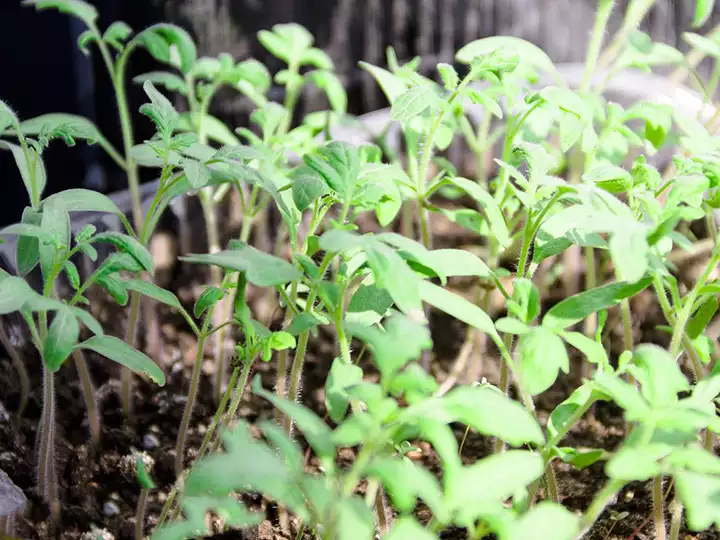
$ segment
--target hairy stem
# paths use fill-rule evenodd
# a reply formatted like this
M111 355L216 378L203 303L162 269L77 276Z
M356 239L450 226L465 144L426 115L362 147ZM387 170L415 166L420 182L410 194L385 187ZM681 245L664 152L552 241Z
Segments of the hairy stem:
M43 405L40 432L40 443L38 461L38 487L39 495L49 504L53 523L58 523L60 507L57 494L57 482L54 459L55 436L55 408L54 373L43 366Z
M82 350L74 350L72 355L81 384L84 399L88 414L88 421L93 445L98 446L100 442L101 429L100 418L97 409L97 405L94 388L85 357Z
M232 420L235 416L242 400L255 359L254 358L250 361L246 361L243 365L243 368L239 379L234 387L233 398L226 414L223 419L223 424L225 427L229 427ZM221 441L219 435L215 440L211 448L211 453L217 451L218 448Z
M684 508L676 494L676 496L670 505L671 511L671 523L669 540L679 540L682 523L683 512Z
M296 403L299 401L302 377L302 373L309 336L307 331L300 334L290 374L290 381L288 393L288 399ZM285 433L289 435L292 430L292 419L289 415L285 415L284 426Z
M589 89L591 84L593 74L597 65L608 23L614 4L614 0L599 0L594 26L587 53L581 91L585 91Z
M663 476L658 476L653 479L652 497L653 505L653 516L656 534L656 540L666 540L666 530L664 512L663 483Z

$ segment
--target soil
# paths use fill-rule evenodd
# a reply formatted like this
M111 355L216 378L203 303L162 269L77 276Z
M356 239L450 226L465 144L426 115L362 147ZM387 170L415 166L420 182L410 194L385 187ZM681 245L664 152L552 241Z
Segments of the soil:
M133 422L124 421L118 394L119 369L115 364L88 354L102 420L102 434L99 448L91 446L84 404L76 372L69 363L56 376L57 406L56 461L62 504L61 522L54 532L48 526L48 512L35 493L35 440L41 409L41 373L38 355L28 344L18 343L31 375L34 392L18 428L9 415L0 414L0 466L25 493L30 501L25 515L17 521L17 538L77 540L95 538L84 534L97 528L107 531L116 539L134 539L135 513L139 490L130 462L134 449L146 452L154 462L151 472L158 487L150 493L146 514L145 531L151 531L174 480L175 441L185 402L196 343L180 317L161 306L157 309L163 351L155 358L167 374L167 383L162 389L135 377ZM588 540L649 540L653 537L649 485L634 483L624 489L587 536ZM565 439L568 446L615 450L626 433L621 411L613 404L596 404ZM572 511L583 511L605 482L602 461L582 471L560 464L556 468L561 502ZM325 331L310 349L304 373L303 402L323 416L323 384L333 356L333 335ZM433 312L431 319L434 347L433 370L441 380L449 372L465 336L465 327L448 316ZM211 382L213 371L208 350L187 448L188 458L192 458L215 411ZM665 344L667 338L654 327L663 321L648 293L633 300L635 340ZM296 538L295 524L291 524L291 536L283 536L277 523L277 510L259 497L245 497L245 502L254 509L265 509L268 518L258 529L214 535L213 539L273 539ZM163 278L189 308L206 276L195 267L166 268ZM537 402L539 418L543 423L552 409L570 394L581 378L580 358L575 358L570 376L563 376ZM110 334L124 336L124 313L99 292L93 299L94 312ZM18 379L10 361L3 358L0 362L0 403L12 413L19 403ZM238 414L251 423L274 416L267 403L246 392ZM491 452L491 441L471 432L464 446L463 459L469 465ZM433 224L436 247L464 244L457 230L439 217ZM438 457L427 444L421 444L418 459L433 472L440 474ZM492 382L498 383L499 361L491 350L483 362L483 376ZM274 385L275 363L257 363L254 367L268 389ZM623 333L618 324L609 327L608 342L617 354ZM464 529L445 530L442 539L466 539ZM717 533L685 534L685 540L720 538ZM562 291L552 289L545 308L561 297ZM341 461L350 462L354 456L352 449L341 450ZM467 295L467 283L459 280L450 284ZM368 355L363 361L368 373L373 372ZM458 439L462 438L465 427L455 426ZM256 303L258 310L272 311ZM427 517L420 505L419 516Z

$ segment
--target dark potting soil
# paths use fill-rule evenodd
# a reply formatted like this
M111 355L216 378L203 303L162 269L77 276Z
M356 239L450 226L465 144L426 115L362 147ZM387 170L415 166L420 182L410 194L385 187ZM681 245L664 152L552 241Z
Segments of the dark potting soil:
M94 540L97 536L85 536L95 528L104 529L117 539L134 539L135 514L139 491L131 464L134 449L146 452L154 463L151 472L158 487L150 493L146 512L145 531L150 534L173 482L176 434L181 420L197 343L180 317L161 306L157 309L163 351L155 359L165 371L168 383L161 388L135 377L133 422L125 421L119 404L119 366L88 353L102 424L101 444L95 449L90 442L85 408L77 376L70 361L56 376L56 464L62 504L61 520L54 532L49 528L47 509L35 492L35 439L42 406L40 360L31 346L20 347L32 379L33 393L18 429L10 415L0 414L0 466L29 498L28 510L18 521L16 537L29 539ZM587 536L587 540L649 540L655 537L651 520L651 498L648 484L633 483L623 490ZM579 448L600 448L611 451L617 448L626 433L621 410L613 404L599 403L571 430L563 444ZM557 480L562 504L574 511L582 512L605 483L602 461L582 471L561 463L556 465ZM304 372L303 403L324 416L323 387L334 353L334 338L330 332L321 332L321 339L311 342ZM434 341L432 370L442 379L449 371L465 337L465 326L444 314L432 313L431 325ZM208 349L186 449L186 464L193 458L215 411L212 387L213 367ZM297 538L297 524L291 521L290 536L283 534L277 523L277 508L257 496L244 496L243 500L251 509L265 511L268 519L255 529L214 534L213 540L248 539L267 540ZM635 341L665 344L668 338L654 328L663 321L649 292L633 299ZM553 408L568 396L581 379L581 358L576 357L569 376L563 376L537 400L538 418L544 423ZM207 277L200 267L181 267L168 273L169 286L189 308ZM94 312L110 334L124 336L125 309L112 304L101 290L93 298ZM1 359L0 364L0 401L11 414L19 404L19 381L9 360ZM251 424L274 416L268 403L246 392L238 414ZM439 217L433 224L436 247L456 247L465 243L465 235ZM470 431L461 456L467 465L491 453L491 441ZM442 474L439 459L429 445L420 442L421 452L413 456L438 476ZM491 349L483 360L483 376L497 385L499 370L498 358ZM618 319L612 317L607 339L614 354L621 352L622 334ZM254 367L266 388L274 387L275 363L258 363ZM338 459L341 464L349 465L355 457L353 449L341 449ZM446 539L466 539L464 529L451 529L440 535ZM683 540L720 538L716 533L684 534ZM262 303L262 295L254 294L255 310L273 311ZM368 355L362 360L368 377L376 376ZM449 284L467 296L466 281L456 280ZM544 308L562 297L562 291L553 289ZM420 503L417 513L422 520L431 517ZM454 426L459 441L464 436L465 428ZM314 471L317 464L310 458L307 466Z

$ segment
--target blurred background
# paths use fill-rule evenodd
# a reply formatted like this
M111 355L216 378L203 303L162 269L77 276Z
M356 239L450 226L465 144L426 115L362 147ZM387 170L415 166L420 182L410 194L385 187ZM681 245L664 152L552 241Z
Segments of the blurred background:
M597 0L89 0L99 9L101 31L114 20L126 21L136 32L156 22L167 21L184 26L196 39L199 55L215 56L226 51L237 60L253 57L265 63L273 73L282 67L257 42L256 33L277 23L294 22L304 25L316 36L316 44L330 55L348 91L350 114L361 114L387 105L381 92L370 76L356 66L359 60L385 66L385 49L393 45L401 62L421 55L423 71L431 71L438 62L452 63L455 50L474 39L494 35L510 35L524 38L542 47L557 62L579 62L584 58L587 38L592 28ZM122 147L111 84L98 53L86 58L77 47L77 38L85 28L77 19L52 11L39 12L21 5L21 0L0 0L0 98L10 104L23 120L51 111L79 114L90 118L117 147ZM70 149L56 142L45 153L49 193L73 187L85 187L109 193L126 188L125 176L100 148L82 144ZM652 38L688 50L681 34L690 28L696 0L659 0L642 27ZM0 225L19 221L27 198L10 153L0 152L0 180L4 194L0 203ZM233 127L245 125L251 105L229 89L213 101L212 113ZM133 55L128 77L157 68L155 62L142 50ZM300 112L326 108L324 96L309 89L304 95ZM135 126L137 142L152 136L150 123L136 113ZM146 100L140 87L130 82L129 97L133 112ZM628 0L619 0L609 29L618 28ZM720 9L715 11L707 29L720 23ZM278 88L275 99L282 99L282 91Z

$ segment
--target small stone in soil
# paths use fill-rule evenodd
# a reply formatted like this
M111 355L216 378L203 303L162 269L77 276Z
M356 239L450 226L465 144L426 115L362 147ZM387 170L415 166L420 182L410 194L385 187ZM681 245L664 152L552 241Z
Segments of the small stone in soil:
M205 434L207 431L207 426L206 426L203 424L199 424L197 428L197 431L199 435L205 435Z
M112 501L108 501L103 504L103 511L104 515L108 516L108 517L117 515L120 513L120 509L116 503Z
M10 415L3 403L4 402L0 401L0 422L5 422L9 421L10 417Z
M151 450L156 448L160 446L160 441L153 433L148 433L143 436L142 443L144 450Z
M81 540L115 540L115 538L110 532L105 529L100 529L94 528L90 531L86 532L82 535Z

